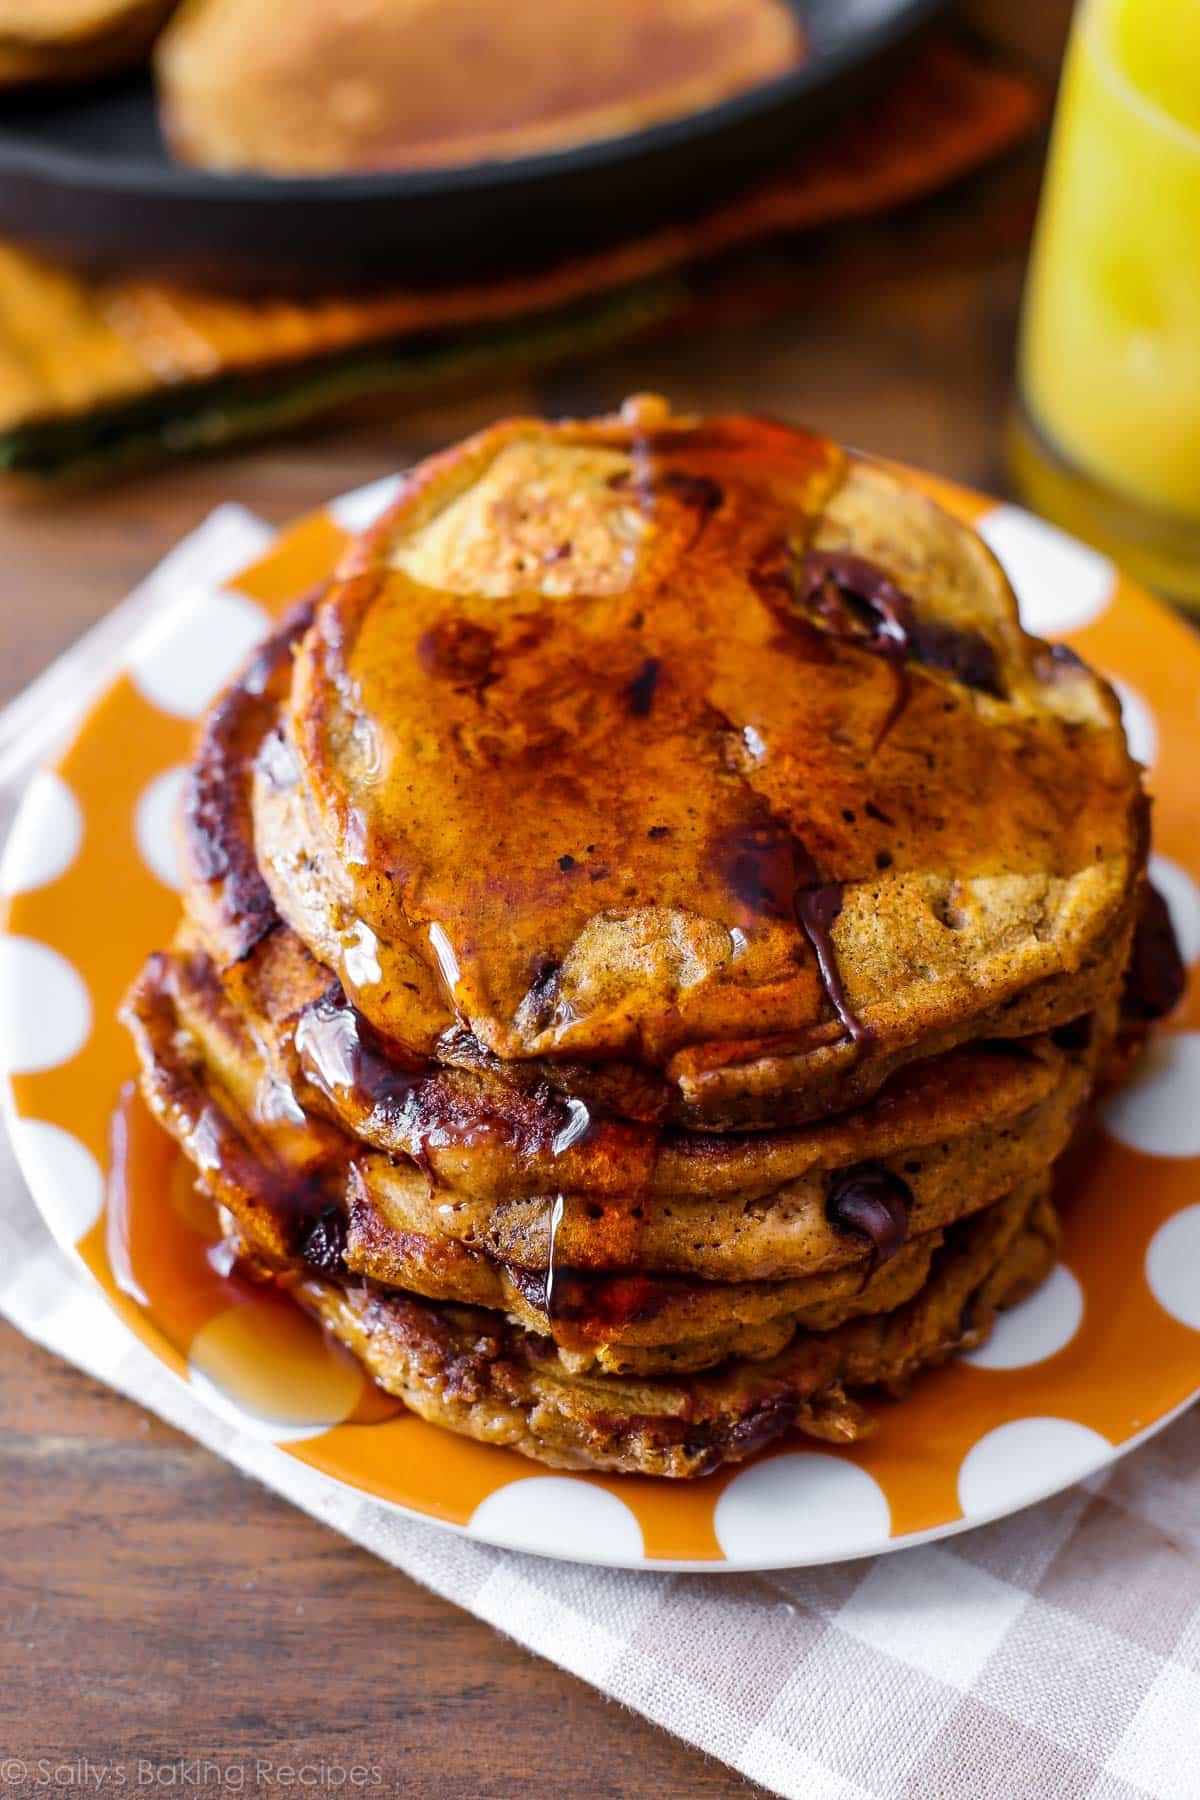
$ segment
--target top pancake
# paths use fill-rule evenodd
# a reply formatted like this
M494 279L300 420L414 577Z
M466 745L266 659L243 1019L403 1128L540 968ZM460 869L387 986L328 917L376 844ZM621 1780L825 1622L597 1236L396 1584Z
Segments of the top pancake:
M644 1067L677 1093L687 1122L720 1122L819 1089L822 1109L854 1102L898 1062L977 1036L1039 1030L1089 1010L1123 968L1145 849L1145 805L1111 691L1080 664L1022 633L1003 573L977 537L893 476L810 435L752 419L672 421L658 402L589 425L512 422L420 467L383 523L350 557L299 644L283 733L260 759L253 808L258 860L278 909L376 1028L404 1050L427 1056L457 1026L501 1059Z
M295 0L187 0L156 54L156 68L167 134L173 150L183 158L218 170L259 169L282 175L447 166L550 150L591 138L617 136L718 101L792 67L802 56L802 35L793 10L781 0L570 0L551 6L528 0L356 0L353 6L296 5Z

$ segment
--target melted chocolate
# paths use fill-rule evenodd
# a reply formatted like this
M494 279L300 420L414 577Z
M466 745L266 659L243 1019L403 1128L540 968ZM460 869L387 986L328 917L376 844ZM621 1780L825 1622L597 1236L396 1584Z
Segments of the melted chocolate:
M637 674L630 683L626 691L630 709L635 717L644 718L650 715L662 666L659 657L648 657L643 663Z
M1186 972L1167 905L1161 893L1147 882L1142 908L1134 934L1122 1003L1124 1013L1135 1020L1148 1022L1163 1018L1173 1010L1182 997L1186 987Z
M840 883L822 881L817 865L805 847L785 828L772 820L760 824L740 826L722 835L717 848L717 860L731 891L751 915L796 923L814 953L825 995L849 1036L860 1049L870 1040L870 1029L856 1016L846 996L830 932L841 910L843 889Z
M298 1251L306 1262L325 1273L334 1274L342 1271L347 1229L344 1214L338 1205L330 1203L321 1207L314 1217L302 1219L298 1233Z
M1055 1046L1069 1053L1075 1053L1088 1049L1094 1036L1095 1021L1093 1014L1086 1014L1052 1030L1050 1036Z
M817 960L825 993L848 1034L858 1048L862 1049L871 1039L871 1030L851 1008L842 981L835 950L829 933L841 910L843 890L841 883L827 883L795 893L796 917L806 935Z
M1004 698L1004 690L1000 680L998 659L993 644L981 633L939 621L916 621L911 625L910 636L911 655L924 666L948 673L964 685L997 698Z
M912 602L883 571L866 559L850 552L810 549L806 555L801 573L799 599L835 636L887 662L893 674L893 700L875 735L876 750L907 705L910 689L905 662L911 647Z
M837 1172L831 1180L826 1201L826 1218L837 1228L867 1239L872 1247L875 1267L887 1261L903 1246L907 1238L911 1191L903 1180L881 1164L869 1161Z
M912 601L878 566L853 552L811 549L804 558L799 587L799 600L837 637L885 660L891 667L895 685L893 701L876 735L875 748L882 742L908 703L911 688L905 662L911 660L948 674L971 688L1003 698L995 649L982 633L942 621L917 619Z
M627 491L634 495L644 510L651 511L658 496L666 493L695 510L697 517L696 530L690 548L697 542L710 515L721 507L724 497L720 484L710 476L682 470L656 468L651 461L654 445L652 436L636 438L633 446L634 470L629 474L620 474L611 479L610 485L618 491Z
M464 689L481 691L495 680L492 667L495 645L494 634L479 624L461 617L452 617L441 620L422 635L417 644L417 657L422 668L432 675L448 680Z

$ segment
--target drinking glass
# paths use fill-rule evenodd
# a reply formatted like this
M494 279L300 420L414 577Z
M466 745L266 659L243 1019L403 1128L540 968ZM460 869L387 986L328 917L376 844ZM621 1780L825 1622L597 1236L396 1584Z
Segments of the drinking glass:
M1200 607L1200 0L1080 0L1066 59L1023 310L1019 368L1019 402L1009 442L1010 466L1017 484L1036 509L1113 553L1129 570L1183 602Z

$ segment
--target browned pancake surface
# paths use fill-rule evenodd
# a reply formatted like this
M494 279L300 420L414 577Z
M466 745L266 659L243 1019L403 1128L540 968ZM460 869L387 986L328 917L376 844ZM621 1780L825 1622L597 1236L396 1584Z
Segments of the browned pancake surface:
M217 169L260 169L283 175L349 170L441 166L518 156L627 132L711 104L794 66L803 52L795 11L782 0L560 0L357 0L354 5L303 5L287 0L188 0L157 53L156 68L167 136L178 156Z
M1111 693L1088 672L1020 633L1011 594L980 540L909 489L820 440L751 419L680 424L644 404L621 423L502 427L428 465L326 597L299 646L284 736L261 761L253 802L258 863L281 912L390 1043L426 1055L462 1025L493 1056L583 1068L644 1069L668 1091L667 1109L691 1124L766 1120L784 1092L793 1115L859 1101L899 1062L975 1035L1038 1031L1093 1008L1114 991L1125 959L1145 841L1144 803Z

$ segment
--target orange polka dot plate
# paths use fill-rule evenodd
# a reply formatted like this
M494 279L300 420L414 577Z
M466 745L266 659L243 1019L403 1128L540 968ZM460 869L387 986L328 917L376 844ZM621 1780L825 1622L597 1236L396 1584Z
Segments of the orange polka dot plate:
M1064 1252L1046 1285L1006 1316L983 1348L919 1378L903 1403L880 1403L878 1433L862 1445L836 1451L793 1442L695 1483L547 1472L513 1453L446 1434L393 1403L290 1302L243 1280L220 1260L214 1223L177 1152L129 1088L135 1058L114 1009L147 952L170 939L179 906L172 820L196 719L286 603L326 575L350 534L366 526L396 491L390 478L346 496L282 533L256 562L222 584L187 592L140 635L63 755L31 783L0 864L6 931L0 938L0 1050L13 1143L38 1205L59 1244L80 1258L127 1327L216 1412L335 1481L493 1544L611 1565L720 1571L808 1564L872 1554L948 1534L1024 1507L1097 1470L1162 1426L1200 1394L1200 985L1193 976L1188 994L1061 1175ZM1022 511L925 476L913 477L946 506L976 524L1008 570L1030 630L1068 640L1118 687L1132 751L1147 767L1154 800L1155 880L1166 897L1188 965L1200 960L1200 848L1196 800L1200 753L1200 639L1093 551Z

